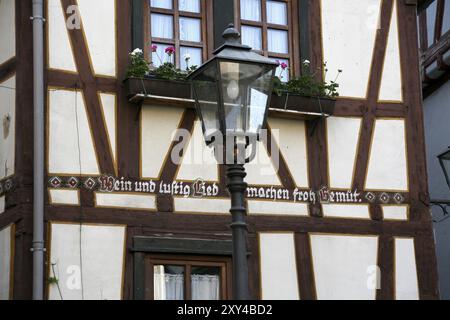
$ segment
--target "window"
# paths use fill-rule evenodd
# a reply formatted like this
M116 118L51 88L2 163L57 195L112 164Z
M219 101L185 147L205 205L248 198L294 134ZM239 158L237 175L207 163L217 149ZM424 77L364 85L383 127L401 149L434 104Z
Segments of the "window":
M146 257L146 298L150 300L225 300L229 298L229 292L230 288L229 281L231 280L230 269L230 260L225 258L174 256L155 256L151 255Z
M276 74L282 78L282 81L288 81L291 76L298 73L299 65L297 57L297 53L293 44L293 39L298 33L298 29L292 18L297 16L290 13L295 12L297 5L297 0L235 0L239 17L237 25L241 27L242 43L251 47L259 53L278 61L282 64L289 66L288 70L283 70L281 66L278 69Z
M191 66L200 66L208 57L206 28L207 12L207 0L147 0L144 7L147 13L145 16L146 22L145 24L146 28L145 54L156 68L166 62L174 63L177 67L183 70ZM175 53L170 56L165 53L168 48L175 48ZM187 54L190 56L190 60L186 61Z

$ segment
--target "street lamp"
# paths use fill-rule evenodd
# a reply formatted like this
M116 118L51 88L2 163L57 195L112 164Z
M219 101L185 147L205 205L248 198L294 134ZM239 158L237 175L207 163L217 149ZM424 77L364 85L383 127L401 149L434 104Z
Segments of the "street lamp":
M195 97L197 113L201 121L206 144L212 146L226 155L219 160L225 160L227 165L227 186L231 196L231 205L233 240L233 291L235 300L249 300L247 253L247 234L245 194L248 185L243 181L246 176L244 164L250 161L246 156L246 147L256 142L265 124L273 86L273 80L278 64L270 59L253 52L251 48L241 44L239 33L231 23L223 34L225 42L221 47L214 51L214 57L199 68L189 76L193 86Z
M447 150L438 156L439 161L445 176L447 184L449 187L450 189L450 146Z

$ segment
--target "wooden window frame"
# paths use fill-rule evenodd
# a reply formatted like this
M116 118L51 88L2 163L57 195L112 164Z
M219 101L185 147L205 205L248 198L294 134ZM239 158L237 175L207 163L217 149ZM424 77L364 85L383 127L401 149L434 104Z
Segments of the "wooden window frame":
M192 267L216 267L220 268L220 281L221 287L220 296L220 300L229 300L231 297L231 282L232 280L231 259L226 257L200 256L178 255L147 254L145 257L145 300L154 300L154 265L167 265L185 267L184 291L185 295L183 300L192 300L191 283L191 273Z
M301 69L299 55L299 46L295 44L295 40L299 39L299 21L297 13L298 11L298 0L274 0L279 2L283 2L287 4L287 17L288 21L287 25L280 25L267 23L267 0L261 0L261 21L241 20L241 8L240 4L241 0L235 0L235 24L240 31L243 25L245 26L258 27L262 29L262 46L263 50L256 50L254 51L269 58L280 59L284 59L289 60L290 78L300 75ZM288 54L284 54L271 52L268 51L268 29L280 30L288 32Z
M151 50L151 45L154 43L158 43L167 45L171 45L176 49L174 60L176 67L180 68L181 57L179 57L181 47L189 47L202 49L202 58L203 62L206 62L210 56L213 50L210 46L213 46L213 32L207 32L208 29L212 29L213 19L213 9L211 1L205 0L200 0L201 13L196 13L179 10L179 0L172 0L173 9L153 8L150 4L150 0L144 0L143 11L144 9L144 55L150 59L152 53ZM173 17L174 26L174 35L173 39L169 39L152 37L151 28L151 14L153 13L169 15ZM201 42L182 41L180 39L179 20L184 17L200 19L201 31Z

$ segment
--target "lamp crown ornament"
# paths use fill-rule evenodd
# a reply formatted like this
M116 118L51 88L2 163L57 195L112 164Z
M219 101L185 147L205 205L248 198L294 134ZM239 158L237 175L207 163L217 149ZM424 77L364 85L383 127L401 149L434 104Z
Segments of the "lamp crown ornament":
M235 28L233 23L230 23L227 28L224 32L222 36L226 41L227 44L240 44L241 35L236 28Z

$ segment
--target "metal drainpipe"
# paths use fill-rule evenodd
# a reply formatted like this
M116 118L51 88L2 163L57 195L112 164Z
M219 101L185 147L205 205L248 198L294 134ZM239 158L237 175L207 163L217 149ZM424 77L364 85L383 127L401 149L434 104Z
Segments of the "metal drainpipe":
M34 180L33 187L34 191L33 196L33 243L32 247L33 259L33 300L43 300L44 288L44 255L45 249L44 244L44 61L44 46L44 40L43 36L44 22L43 12L44 4L44 0L32 0L33 18L32 16L33 32L33 61L34 83L34 95L33 99L34 103Z

